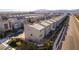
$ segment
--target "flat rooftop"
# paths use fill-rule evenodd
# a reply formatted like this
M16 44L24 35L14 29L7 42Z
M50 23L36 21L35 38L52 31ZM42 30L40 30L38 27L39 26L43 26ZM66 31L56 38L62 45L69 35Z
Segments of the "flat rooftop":
M41 25L36 23L31 24L33 25L29 25L29 26L34 28L40 30L44 29L44 26Z
M48 23L52 24L53 22L49 20L45 20L46 23Z
M50 19L49 18L50 21L55 22L56 22L56 20Z
M51 25L45 22L45 21L41 21L40 24L44 26L48 26Z
M52 17L53 20L58 21L63 17L66 15L64 14L65 15L61 15L57 17Z

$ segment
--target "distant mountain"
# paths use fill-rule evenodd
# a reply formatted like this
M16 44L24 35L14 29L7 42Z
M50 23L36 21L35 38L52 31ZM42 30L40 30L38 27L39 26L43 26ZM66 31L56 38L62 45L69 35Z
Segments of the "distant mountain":
M79 9L75 9L73 10L55 10L52 12L64 13L71 13L69 12L73 13L77 13L78 12L79 14Z
M5 12L14 13L18 13L16 12L20 13L18 12L27 13L51 13L49 12L54 13L69 13L70 12L75 13L79 13L79 9L67 10L66 9L62 10L52 10L44 9L40 9L33 11L28 11L30 12L26 11L21 11L14 9L0 9L0 13L7 13Z
M20 14L24 13L25 14L30 12L25 11L21 11L14 9L0 9L0 14L7 14L18 13L22 13Z
M79 13L79 9L74 9L76 10L72 10L69 12Z
M17 11L15 9L0 9L0 12L10 12Z
M66 13L71 12L75 12L79 11L79 10L50 10L42 9L38 9L40 10L36 10L32 12L39 13L50 13L48 12L57 13Z
M38 9L40 10L36 10L32 12L39 13L49 13L50 11L51 10L43 9Z

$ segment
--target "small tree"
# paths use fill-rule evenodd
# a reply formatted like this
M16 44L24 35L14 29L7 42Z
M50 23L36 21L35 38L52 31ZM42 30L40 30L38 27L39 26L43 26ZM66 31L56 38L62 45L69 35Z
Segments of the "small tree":
M19 42L16 42L16 44L18 47L22 46L22 44L19 40Z
M16 38L12 38L12 41L15 42L16 42Z

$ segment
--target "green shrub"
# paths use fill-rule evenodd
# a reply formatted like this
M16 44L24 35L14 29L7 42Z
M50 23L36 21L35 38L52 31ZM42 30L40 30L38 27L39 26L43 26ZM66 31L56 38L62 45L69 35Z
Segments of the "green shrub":
M28 45L29 49L36 49L36 45L32 42L27 42L27 47Z
M16 44L18 47L22 46L22 42L18 41L20 42L16 42Z
M44 43L45 50L46 49L52 49L53 43L53 41L49 40L48 41Z
M15 42L16 42L16 38L12 38L12 41Z
M0 34L0 38L4 38L4 35L2 34Z

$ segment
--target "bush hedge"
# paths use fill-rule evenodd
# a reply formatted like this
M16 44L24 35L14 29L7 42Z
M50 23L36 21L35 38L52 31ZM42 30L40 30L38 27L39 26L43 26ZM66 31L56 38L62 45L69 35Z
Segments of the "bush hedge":
M4 35L2 34L0 34L0 38L4 38Z

